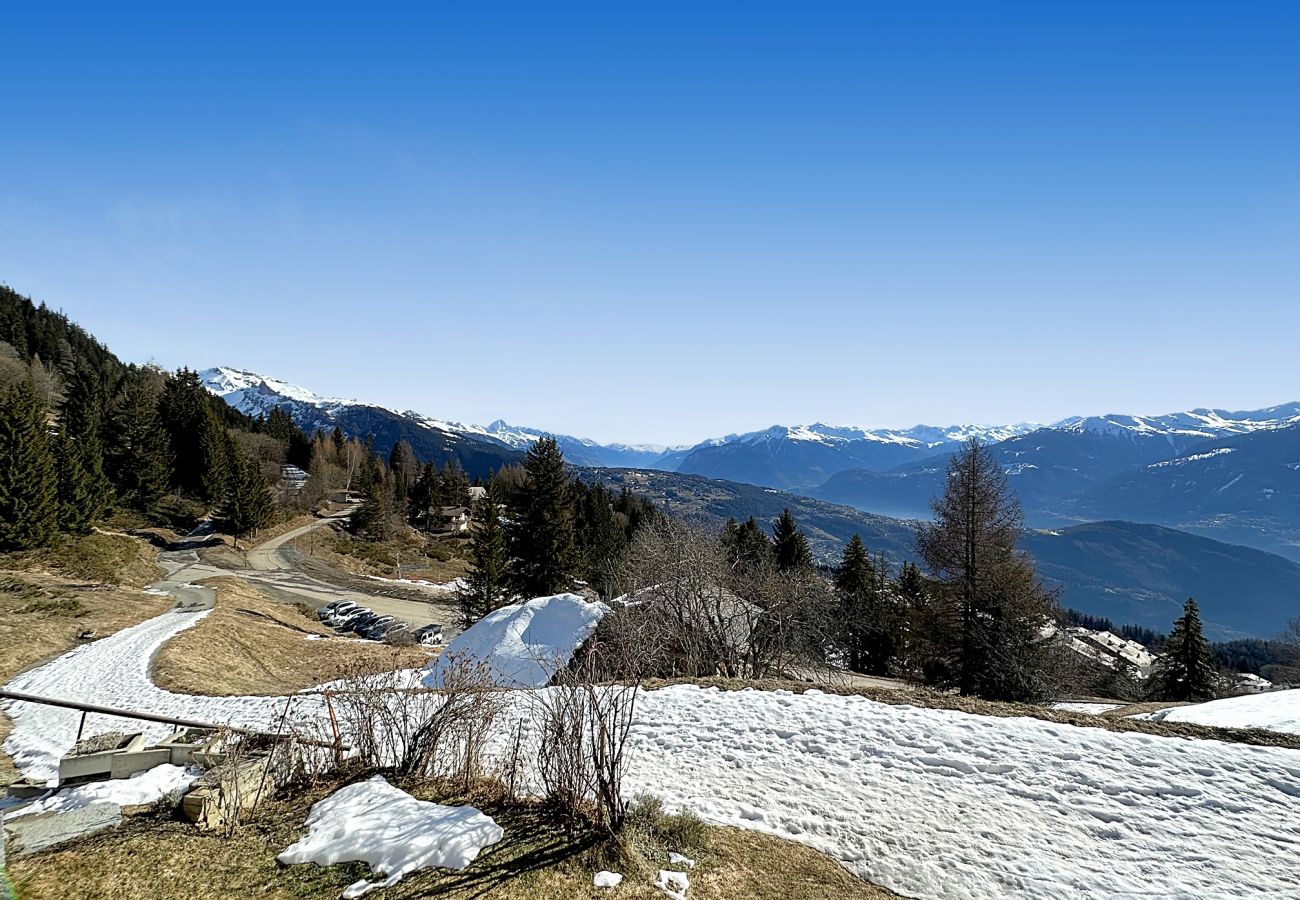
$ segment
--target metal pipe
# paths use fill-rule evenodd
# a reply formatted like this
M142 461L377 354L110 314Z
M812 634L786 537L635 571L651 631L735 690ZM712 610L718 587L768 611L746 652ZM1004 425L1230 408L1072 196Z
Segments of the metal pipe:
M99 705L39 696L16 691L0 690L0 699L34 703L77 710L86 713L93 713L145 721L155 722L189 728L198 728L212 730L224 729L238 734L276 736L268 732L232 726L226 726L152 713L131 711ZM338 745L332 742L299 737L299 743L333 749Z

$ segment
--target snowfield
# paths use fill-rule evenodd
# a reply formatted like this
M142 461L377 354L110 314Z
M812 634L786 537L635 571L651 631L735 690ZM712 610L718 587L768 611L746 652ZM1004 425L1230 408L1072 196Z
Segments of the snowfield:
M1300 734L1300 689L1291 689L1236 697L1162 710L1134 717L1156 721L1177 722L1236 728L1255 728Z
M1300 751L1129 734L1022 718L999 718L883 704L856 697L752 691L728 692L683 686L646 694L627 791L657 793L671 805L694 810L710 821L797 839L838 859L857 874L910 896L931 898L1070 897L1300 898Z
M642 694L629 754L625 794L654 793L672 807L693 809L708 821L758 830L799 841L825 852L859 875L910 896L947 899L1016 897L1300 898L1300 751L1120 733L1024 718L994 718L823 694L720 690L678 686ZM76 650L13 681L13 689L256 727L275 727L285 698L208 698L171 695L148 682L148 659L164 641L200 619L201 614L170 612ZM25 773L50 778L75 735L78 713L17 703L8 706L15 728L6 745ZM296 696L291 718L324 720L313 696ZM502 643L480 642L490 655L513 645L528 630L499 629ZM571 637L545 632L558 645L569 645L587 620L578 616ZM525 715L531 692L520 691L513 715ZM111 724L92 716L88 734Z

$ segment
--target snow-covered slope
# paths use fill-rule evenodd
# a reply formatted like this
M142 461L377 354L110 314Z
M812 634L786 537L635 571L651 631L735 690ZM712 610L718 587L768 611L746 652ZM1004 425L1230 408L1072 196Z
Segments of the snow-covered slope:
M1139 416L1120 414L1085 417L1072 417L1061 421L1051 426L1063 430L1109 434L1130 434L1176 436L1201 440L1208 440L1261 430L1279 428L1300 423L1300 402L1293 402L1258 410L1236 411L1202 408L1156 416Z
M325 398L295 384L252 372L224 367L217 367L199 373L200 380L209 391L225 399L229 405L251 416L262 416L286 403L302 404L324 409L350 405L360 405L360 401Z
M484 667L494 683L503 687L542 687L548 684L557 672L568 664L577 649L589 638L609 608L602 603L587 601L573 593L537 598L503 607L489 614L453 640L440 656L431 662L424 681L430 687L442 687L450 669L457 666Z
M861 697L775 691L723 691L678 685L641 694L627 754L626 797L647 791L712 822L775 834L818 848L862 876L908 896L938 900L1088 897L1293 898L1300 883L1300 751L1107 731L1025 718L1002 718L873 702ZM66 654L12 682L12 688L67 699L144 709L207 721L273 729L288 701L300 732L327 734L328 713L314 693L287 698L187 697L162 691L149 682L149 660L161 644L200 616L170 612ZM51 774L77 733L78 714L71 710L6 703L14 729L7 745L26 775ZM537 737L529 691L515 691L500 734L522 735L528 760ZM89 734L119 724L91 715Z
M1300 689L1291 689L1222 699L1204 703L1161 710L1142 716L1156 721L1182 722L1233 728L1255 728L1300 734Z

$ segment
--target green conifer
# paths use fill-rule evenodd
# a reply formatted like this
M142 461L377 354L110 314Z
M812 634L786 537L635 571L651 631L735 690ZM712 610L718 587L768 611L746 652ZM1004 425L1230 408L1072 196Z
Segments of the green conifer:
M507 533L507 541L513 558L511 580L514 589L527 598L556 594L571 589L576 561L573 511L570 487L562 453L554 439L545 436L534 443L523 462L527 480L519 491Z
M28 549L48 545L57 533L58 517L57 474L47 434L45 412L31 383L21 382L8 390L0 401L0 547L11 549Z
M274 519L275 502L268 483L259 463L246 453L237 450L235 464L229 480L225 498L213 522L217 531L230 535L235 538L236 548L240 538L245 537L270 524Z
M781 571L790 571L811 567L812 561L807 538L798 527L788 508L782 512L774 527L772 544L774 549L777 568Z
M500 606L505 596L508 560L504 532L499 513L498 503L495 489L490 484L486 495L475 504L474 513L475 527L472 538L470 552L471 569L464 588L458 596L463 625L467 627Z
M1204 636L1198 607L1194 599L1189 598L1184 605L1183 614L1175 621L1173 629L1164 645L1151 674L1150 694L1157 699L1176 701L1204 701L1216 697L1219 679L1214 654Z

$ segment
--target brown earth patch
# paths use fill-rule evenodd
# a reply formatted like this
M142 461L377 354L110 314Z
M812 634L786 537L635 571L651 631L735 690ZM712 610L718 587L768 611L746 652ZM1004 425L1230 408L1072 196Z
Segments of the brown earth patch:
M168 641L153 659L152 676L158 686L174 692L215 696L280 695L308 688L348 673L358 674L424 666L432 654L428 649L339 637L318 622L312 609L304 605L291 605L271 599L246 582L233 577L207 580L204 584L216 590L216 608L200 622Z

